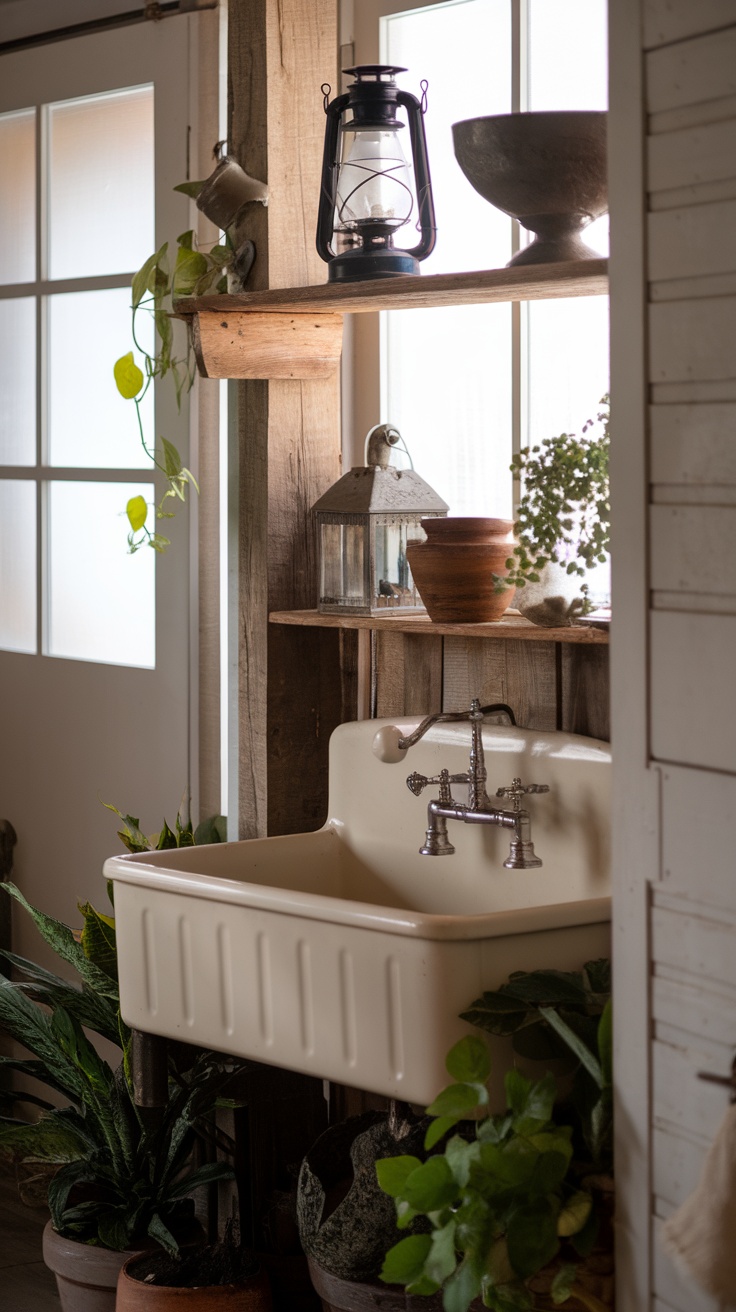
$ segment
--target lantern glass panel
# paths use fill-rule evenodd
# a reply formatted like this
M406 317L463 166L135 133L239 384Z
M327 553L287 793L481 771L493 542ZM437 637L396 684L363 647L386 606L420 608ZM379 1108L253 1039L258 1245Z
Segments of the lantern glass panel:
M375 523L375 584L378 598L393 598L405 604L411 604L412 580L406 556L407 534L407 524L393 519Z
M364 596L364 530L362 524L323 522L321 528L321 566L320 596L323 601L362 600Z
M341 162L337 186L335 226L339 230L350 230L371 220L397 228L409 221L414 205L412 172L403 153L398 130L381 130L375 127L356 130L350 123L341 129Z

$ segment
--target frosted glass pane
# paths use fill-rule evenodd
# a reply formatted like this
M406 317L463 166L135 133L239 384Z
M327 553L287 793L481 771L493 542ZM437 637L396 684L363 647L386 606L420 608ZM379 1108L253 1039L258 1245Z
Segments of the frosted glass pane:
M36 461L36 305L34 298L0 300L0 395L2 402L0 409L0 465L34 465Z
M579 433L583 422L597 413L598 402L609 387L609 299L603 296L530 302L528 307L529 321L529 382L528 433L525 443L533 444L546 437L566 431Z
M36 487L34 482L15 480L1 480L0 488L0 647L7 650L35 653L37 625L36 610Z
M564 431L580 434L583 424L598 414L598 401L609 389L609 304L607 296L531 302L528 307L529 321L529 378L528 433L522 444L532 445ZM606 565L589 572L586 578L592 600L599 605L608 604L610 592L610 567Z
M55 279L135 271L154 249L154 150L153 87L147 86L59 103L49 107L49 276Z
M0 284L10 284L33 281L35 276L36 213L35 188L35 110L28 110L0 115L0 175L2 182L0 189Z
M606 110L608 105L607 60L607 5L605 0L529 0L529 108L535 111L550 110Z
M438 230L435 251L421 266L423 272L432 273L492 268L504 265L511 256L511 220L483 200L468 182L454 158L451 124L472 117L511 112L510 11L508 0L463 0L381 19L381 61L407 67L408 73L397 77L398 83L418 96L421 79L428 80L428 109L424 119Z
M511 314L508 305L394 312L382 315L382 419L396 424L404 436L418 471L448 503L452 515L510 515L511 505ZM428 273L482 269L505 265L511 256L512 221L482 199L465 178L454 157L451 126L459 120L511 111L510 8L507 0L466 0L384 18L381 26L381 59L409 69L398 81L417 95L421 78L429 80L428 109L425 119L438 229L436 252L420 266Z
M49 462L56 466L118 468L146 467L147 462L139 437L134 403L119 396L112 371L115 361L132 348L129 289L121 289L55 295L48 298L49 385ZM145 434L150 447L154 437L153 394L150 388L142 406ZM138 339L152 350L153 333L148 316L140 316Z
M155 552L146 548L131 556L126 552L127 521L124 509L129 498L141 493L149 502L153 500L154 485L67 482L49 484L48 576L49 580L49 655L129 666L155 667Z
M383 392L382 416L398 426L412 455L415 468L448 503L452 515L511 516L512 487L509 470L512 437L511 388L511 305L493 305L410 311L385 315L384 358L390 363Z
M530 0L529 33L529 109L536 111L561 110L606 110L608 106L607 59L607 0L554 0ZM586 243L598 254L607 256L609 249L609 220L606 214L588 227L583 236Z

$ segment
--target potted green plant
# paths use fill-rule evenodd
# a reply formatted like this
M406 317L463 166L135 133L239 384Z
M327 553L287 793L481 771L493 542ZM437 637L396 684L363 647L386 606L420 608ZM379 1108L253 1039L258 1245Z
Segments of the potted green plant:
M33 1092L12 1095L41 1112L36 1123L10 1116L0 1116L0 1144L21 1158L52 1164L57 1168L47 1191L51 1218L44 1235L44 1258L56 1273L63 1308L76 1312L81 1308L113 1312L118 1270L127 1256L150 1244L174 1253L190 1232L193 1215L192 1190L234 1176L231 1167L220 1159L195 1167L190 1159L196 1137L213 1141L212 1113L224 1096L233 1069L219 1054L187 1049L169 1062L169 1103L153 1121L135 1107L130 1074L130 1034L119 1014L114 916L98 912L88 903L81 906L82 934L30 905L14 884L1 885L22 905L62 962L77 973L79 985L9 951L1 954L15 976L0 973L0 1026L31 1055L0 1058L0 1069L15 1071L47 1087L55 1101ZM100 1056L87 1034L96 1034L119 1048L122 1058L115 1068ZM191 826L177 821L178 835L166 825L156 839L167 844L191 837ZM125 818L130 842L147 842L133 817ZM217 1131L216 1145L229 1151L233 1145ZM93 1301L88 1286L98 1291Z
M538 624L553 626L569 624L593 608L588 596L588 584L580 582L592 568L607 561L610 543L609 438L610 407L608 394L601 399L597 416L583 424L580 436L567 432L522 449L512 460L511 470L522 482L522 493L514 526L515 545L506 563L509 574L497 577L494 584L499 593L513 585L517 588L515 604L524 615Z

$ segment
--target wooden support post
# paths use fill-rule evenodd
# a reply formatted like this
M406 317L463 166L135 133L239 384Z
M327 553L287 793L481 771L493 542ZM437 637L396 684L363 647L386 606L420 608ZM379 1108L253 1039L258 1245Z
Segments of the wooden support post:
M267 624L269 610L314 606L317 594L317 551L310 506L339 476L339 378L334 370L331 377L242 382L237 390L240 455L240 746L239 750L240 832L243 837L316 829L326 815L327 744L331 730L342 719L338 633L327 631L293 631ZM315 251L314 234L320 185L324 116L320 88L324 81L336 85L337 22L335 0L312 0L307 21L301 0L231 0L229 68L230 100L230 148L249 173L269 183L269 206L250 205L236 236L256 242L256 259L248 286L255 290L325 282L326 270Z

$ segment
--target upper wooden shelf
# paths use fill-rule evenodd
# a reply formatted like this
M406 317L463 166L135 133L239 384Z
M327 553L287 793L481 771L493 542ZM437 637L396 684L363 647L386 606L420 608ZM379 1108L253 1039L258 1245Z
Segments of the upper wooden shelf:
M310 379L331 377L340 362L343 314L583 296L606 294L608 288L606 259L591 260L450 274L402 276L340 285L336 284L179 299L174 307L179 315L191 318L193 341L200 373L205 377L227 379Z
M530 265L470 272L427 275L408 275L362 282L248 292L235 295L222 294L197 298L181 298L176 303L177 313L186 315L213 312L275 312L284 314L329 312L354 313L401 309L441 307L468 304L608 294L608 261L601 258L564 263Z
M608 628L594 627L582 621L572 626L553 628L541 627L524 618L517 612L510 611L498 621L490 623L434 623L425 613L419 616L386 614L374 616L324 614L315 610L273 612L268 616L271 623L285 625L312 626L345 629L384 630L426 636L447 636L580 644L607 645L609 640Z

